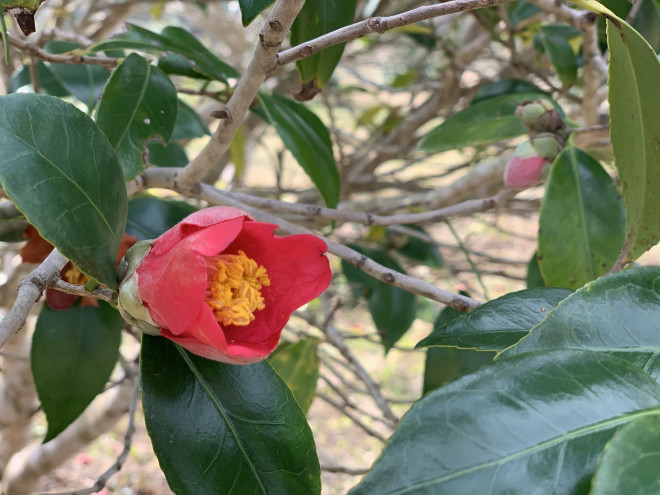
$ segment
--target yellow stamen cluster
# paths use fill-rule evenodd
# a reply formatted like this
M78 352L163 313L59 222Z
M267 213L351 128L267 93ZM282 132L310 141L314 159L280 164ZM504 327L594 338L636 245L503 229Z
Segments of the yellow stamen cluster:
M247 257L243 251L239 251L234 255L218 255L207 260L208 277L207 282L206 304L210 307L219 323L224 326L228 325L247 326L255 319L254 312L265 308L264 300L260 292L263 286L270 286L270 281L266 269Z
M71 265L65 272L63 278L65 281L71 283L71 284L82 285L86 284L90 279L90 277L86 275L76 268L75 266Z

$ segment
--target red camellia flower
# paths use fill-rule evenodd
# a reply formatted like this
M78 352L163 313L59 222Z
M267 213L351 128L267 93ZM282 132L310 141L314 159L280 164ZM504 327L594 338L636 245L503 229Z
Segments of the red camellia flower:
M293 311L320 295L329 285L331 278L325 243L313 235L274 236L275 225L254 221L246 212L230 207L212 207L194 213L155 240L133 273L129 272L120 288L120 307L131 317L157 327L162 335L194 353L213 360L234 364L245 364L262 360L274 350L278 343L281 332ZM144 249L139 244L133 249Z

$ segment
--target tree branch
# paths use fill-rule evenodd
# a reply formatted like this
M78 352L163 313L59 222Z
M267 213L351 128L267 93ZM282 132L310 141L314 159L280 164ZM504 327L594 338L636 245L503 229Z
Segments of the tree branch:
M111 69L117 66L118 59L101 56L92 57L75 54L71 55L55 54L49 53L35 44L18 38L8 33L10 45L23 51L29 53L42 60L49 62L65 64L82 64L97 65Z
M260 40L247 69L240 79L233 94L226 104L225 110L227 117L223 119L205 147L183 170L177 180L178 184L183 188L189 188L202 179L218 160L229 148L231 142L238 128L245 117L262 83L276 66L276 59L277 51L303 5L305 0L277 0L270 13L259 35Z

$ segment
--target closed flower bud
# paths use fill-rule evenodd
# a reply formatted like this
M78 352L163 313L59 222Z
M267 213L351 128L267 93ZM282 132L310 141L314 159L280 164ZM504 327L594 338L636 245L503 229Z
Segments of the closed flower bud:
M514 156L510 158L506 165L504 173L503 180L506 186L512 189L522 190L533 186L540 182L543 176L546 160L536 153L530 141L526 140L519 145L514 152Z
M537 155L542 157L548 161L552 162L561 151L562 145L554 134L550 133L541 133L531 138L531 143Z
M518 106L515 113L530 130L538 132L553 132L563 128L564 124L556 109L552 103L544 99L539 99L534 101L526 102Z

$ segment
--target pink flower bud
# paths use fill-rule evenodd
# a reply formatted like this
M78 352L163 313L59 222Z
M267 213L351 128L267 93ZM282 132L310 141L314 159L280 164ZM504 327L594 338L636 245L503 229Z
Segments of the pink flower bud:
M539 182L543 175L543 170L546 163L544 158L535 155L527 158L516 156L510 158L505 168L503 179L506 186L512 189L522 190L533 186Z

